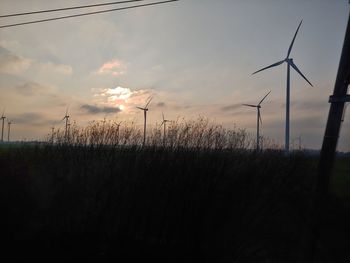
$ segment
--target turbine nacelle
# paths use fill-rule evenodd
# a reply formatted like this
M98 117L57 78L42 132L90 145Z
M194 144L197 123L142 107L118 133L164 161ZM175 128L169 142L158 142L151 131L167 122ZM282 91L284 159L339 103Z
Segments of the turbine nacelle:
M148 101L144 107L135 107L146 112L147 110L148 112L148 106L150 103L152 99L152 98L151 96L148 100Z
M144 111L148 111L148 108L136 107L137 108Z

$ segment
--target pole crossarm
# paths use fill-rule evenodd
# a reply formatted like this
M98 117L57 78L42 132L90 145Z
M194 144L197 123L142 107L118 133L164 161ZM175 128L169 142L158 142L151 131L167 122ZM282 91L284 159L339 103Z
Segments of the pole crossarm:
M350 94L348 94L344 96L339 96L331 95L329 98L329 103L339 103L350 102Z

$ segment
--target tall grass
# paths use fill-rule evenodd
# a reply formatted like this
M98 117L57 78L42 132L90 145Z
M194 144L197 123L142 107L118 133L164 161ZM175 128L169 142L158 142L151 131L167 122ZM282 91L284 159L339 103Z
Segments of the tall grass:
M219 125L211 123L206 118L200 117L195 120L183 120L168 123L165 136L161 126L157 126L153 129L147 131L146 146L164 146L168 148L215 149L247 149L254 145L254 142L244 129L227 129ZM116 146L141 146L143 133L133 122L121 124L117 122L109 120L98 121L94 121L85 127L80 127L75 123L71 124L68 132L68 136L65 136L65 130L56 130L54 133L47 136L47 141L52 143L61 144L66 144L78 146L99 146L103 145Z

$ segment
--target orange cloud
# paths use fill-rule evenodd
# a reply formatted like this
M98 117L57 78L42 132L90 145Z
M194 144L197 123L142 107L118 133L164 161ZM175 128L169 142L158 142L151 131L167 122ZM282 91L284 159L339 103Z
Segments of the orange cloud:
M133 109L137 106L143 106L152 93L152 90L132 90L128 88L125 88L118 86L114 88L99 89L94 95L95 99L99 104L108 106L113 107L117 106L123 111L127 111Z
M127 68L124 62L115 59L105 63L98 69L97 74L109 74L115 76L117 76L125 74Z

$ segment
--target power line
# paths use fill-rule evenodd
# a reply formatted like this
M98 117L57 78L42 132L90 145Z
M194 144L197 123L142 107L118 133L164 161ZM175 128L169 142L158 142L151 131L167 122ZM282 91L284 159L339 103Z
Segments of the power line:
M126 3L143 1L145 0L129 0L127 1L109 2L105 3L93 4L90 5L76 6L64 8L53 9L45 10L33 11L21 13L17 13L2 15L0 15L0 18L5 18L9 17L20 16L36 14L53 12L64 11L78 9L95 7L111 5L122 4Z
M124 10L129 9L133 9L141 7L151 6L156 5L178 1L180 0L169 0L167 1L156 2L145 4L137 5L119 8L110 9L99 11L92 12L65 16L58 17L31 21L19 23L11 24L0 26L0 29L3 28L13 27L18 26L32 24L46 22L50 21L59 20L70 18L85 16L90 15L98 14L116 11Z

